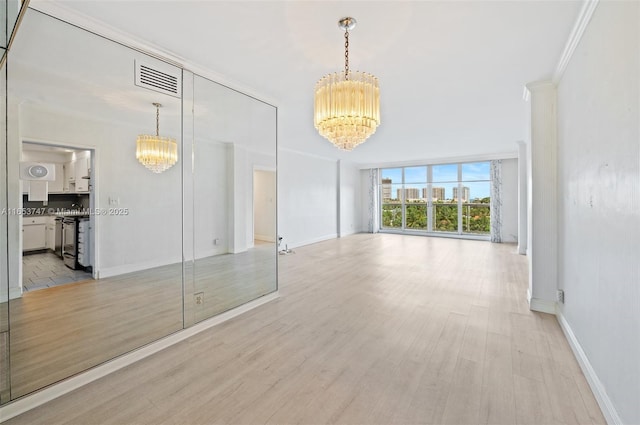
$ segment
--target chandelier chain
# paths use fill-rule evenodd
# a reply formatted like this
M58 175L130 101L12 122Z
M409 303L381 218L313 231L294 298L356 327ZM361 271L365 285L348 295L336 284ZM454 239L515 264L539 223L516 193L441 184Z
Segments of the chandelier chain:
M345 79L348 80L349 74L349 32L348 30L349 29L345 30Z
M156 105L157 110L156 115L156 136L160 137L159 136L159 105Z

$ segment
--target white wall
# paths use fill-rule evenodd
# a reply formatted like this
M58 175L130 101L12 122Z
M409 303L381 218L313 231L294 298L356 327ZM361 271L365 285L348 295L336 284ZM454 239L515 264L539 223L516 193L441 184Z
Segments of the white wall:
M341 237L362 231L362 223L361 219L362 209L360 191L361 191L360 170L356 165L342 160L343 161L339 161L340 177L340 235Z
M501 206L502 224L501 230L502 242L513 243L518 242L518 159L506 159L502 161L502 208Z
M228 201L229 193L228 170L228 148L226 144L204 139L196 139L194 145L193 166L193 223L195 231L193 230L195 258L201 258L229 252L229 231L228 227L229 215ZM213 242L218 239L217 245Z
M179 166L173 167L161 174L154 174L138 163L135 157L135 141L140 129L73 116L32 104L24 104L20 107L19 120L19 131L21 139L31 141L43 141L80 148L95 148L95 179L94 184L96 208L110 208L108 197L120 199L119 208L128 208L129 215L116 215L96 216L96 266L102 277L168 264L181 262L182 256L182 242L180 229L182 225L181 179Z
M360 183L360 196L361 212L360 216L361 222L361 228L363 232L369 232L369 206L371 202L369 190L369 184L370 180L369 176L370 170L368 169L361 169L359 177Z
M561 320L566 320L593 371L596 384L596 395L611 403L614 418L625 424L640 424L640 191L639 52L640 7L638 2L600 2L558 86L559 256L559 285L565 292L565 304L560 306Z
M253 188L254 198L254 238L259 240L271 242L276 242L276 174L274 171L254 170L254 184Z
M338 170L336 161L308 155L284 149L279 149L278 154L278 233L283 239L283 244L287 244L291 248L337 237L337 204L338 200L337 187L337 180Z
M253 233L247 230L247 214L252 206L252 199L247 197L250 196L252 183L252 174L247 175L248 165L248 154L247 150L240 146L235 144L229 146L229 160L228 179L230 186L228 202L229 210L229 225L230 233L229 250L233 253L238 253L246 251L250 245L249 238Z

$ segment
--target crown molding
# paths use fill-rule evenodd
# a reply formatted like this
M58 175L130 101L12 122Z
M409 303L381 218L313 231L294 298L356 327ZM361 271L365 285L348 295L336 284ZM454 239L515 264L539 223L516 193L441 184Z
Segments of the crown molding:
M55 1L31 0L28 8L30 8L97 35L162 61L191 72L196 75L203 77L258 100L276 107L279 102L275 99L265 95L255 88L245 85L226 76L215 72L200 64L185 58L174 52L143 39L134 36L127 32L96 19Z
M585 31L587 26L591 19L596 8L599 3L599 0L585 0L565 47L552 78L553 83L558 83L561 79L571 58L581 39Z

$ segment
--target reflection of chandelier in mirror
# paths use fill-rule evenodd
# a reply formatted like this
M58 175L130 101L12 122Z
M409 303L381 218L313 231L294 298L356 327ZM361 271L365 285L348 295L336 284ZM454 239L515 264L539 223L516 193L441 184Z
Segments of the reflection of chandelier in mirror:
M152 103L156 108L156 135L139 135L137 139L137 144L136 157L140 163L150 170L155 173L162 173L176 163L178 159L177 143L174 139L166 137L160 137L159 132L159 109L162 105L158 103Z
M345 70L341 72L327 75L318 81L315 88L314 115L314 124L319 133L340 149L349 151L362 143L375 132L380 123L379 92L378 79L373 75L359 71L349 72L349 31L355 27L356 19L349 17L339 20L339 27L345 31Z

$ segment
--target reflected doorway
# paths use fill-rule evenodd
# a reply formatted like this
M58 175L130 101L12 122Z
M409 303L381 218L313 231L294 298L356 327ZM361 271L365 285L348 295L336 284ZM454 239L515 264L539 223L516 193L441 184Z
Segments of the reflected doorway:
M21 174L20 179L22 190L21 268L20 269L21 294L94 279L94 215L90 213L93 205L93 175L94 150L37 142L23 141L21 153ZM35 165L50 170L50 177L46 180L39 180L22 171L24 167L31 167Z

